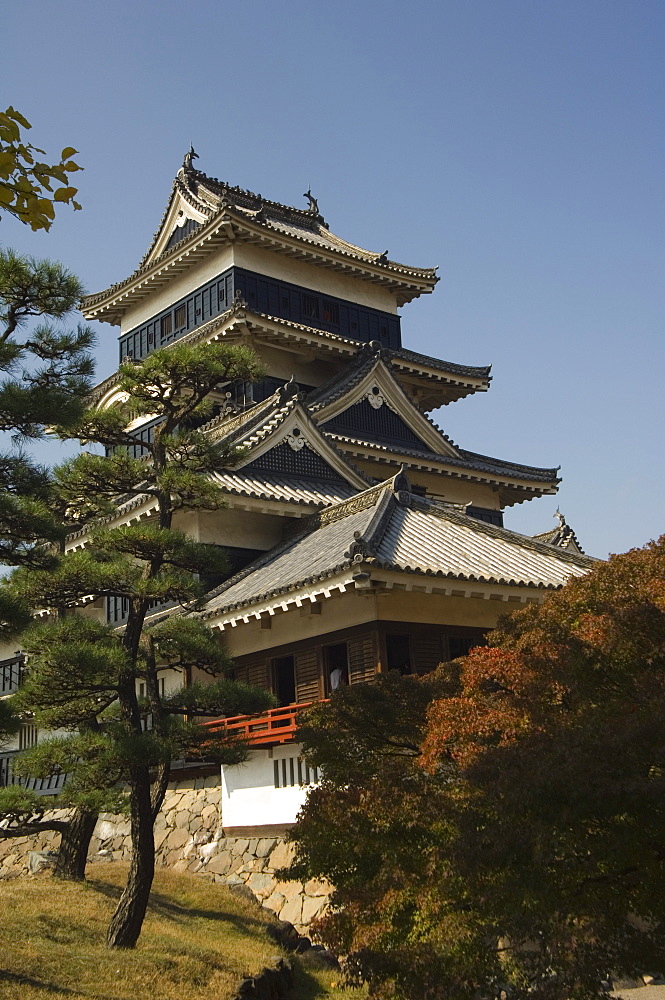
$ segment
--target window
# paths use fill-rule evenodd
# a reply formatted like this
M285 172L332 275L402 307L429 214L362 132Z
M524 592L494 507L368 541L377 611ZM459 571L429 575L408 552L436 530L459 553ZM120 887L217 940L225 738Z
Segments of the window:
M332 325L340 326L340 312L338 304L324 299L323 304L323 321Z
M276 759L273 762L274 778L274 787L279 788L311 785L319 783L320 777L318 768L310 766L300 757L292 757L288 758Z
M38 730L36 726L32 724L23 724L19 731L19 749L24 750L35 745L38 739Z
M388 634L386 638L387 666L388 670L398 670L402 675L411 673L412 665L410 646L410 636L407 634Z
M346 642L323 647L323 656L325 667L325 686L327 695L340 687L349 684L348 659L348 648Z
M187 312L186 305L182 304L175 309L174 318L175 316L175 329L177 330L185 326L186 326L186 321Z
M273 690L278 700L279 706L284 706L295 703L296 699L295 664L293 656L286 656L274 659L272 664L273 684Z
M317 297L310 295L302 294L302 306L303 318L319 320L319 302Z
M161 318L160 329L162 339L166 337L172 333L173 329L173 317L171 313L169 313Z

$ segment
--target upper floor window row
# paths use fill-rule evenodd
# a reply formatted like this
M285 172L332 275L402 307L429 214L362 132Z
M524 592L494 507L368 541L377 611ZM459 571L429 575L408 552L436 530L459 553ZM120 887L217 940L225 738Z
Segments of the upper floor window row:
M392 349L401 347L400 317L395 315L332 297L237 267L233 267L171 306L120 339L120 361L129 356L140 360L157 348L164 346L223 312L231 306L237 293L242 296L253 310L334 333L364 342L375 340Z

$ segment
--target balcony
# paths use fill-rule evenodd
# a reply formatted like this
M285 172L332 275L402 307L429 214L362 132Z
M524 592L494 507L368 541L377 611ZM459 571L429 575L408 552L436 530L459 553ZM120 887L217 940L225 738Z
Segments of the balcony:
M313 703L308 702L270 709L257 715L247 715L215 720L202 724L210 732L228 732L236 734L253 746L271 746L292 742L295 738L298 713Z

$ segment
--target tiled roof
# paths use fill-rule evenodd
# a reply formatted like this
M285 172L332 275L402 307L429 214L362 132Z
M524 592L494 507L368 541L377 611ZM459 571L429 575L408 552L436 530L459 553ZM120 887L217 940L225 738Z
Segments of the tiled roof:
M580 544L574 531L566 522L564 517L557 511L555 516L559 517L560 523L554 528L548 531L537 534L531 537L541 542L563 549L583 554L584 551Z
M256 470L241 469L236 471L226 471L215 474L210 478L228 494L272 500L302 505L322 507L350 497L356 492L351 485L341 482L312 480Z
M179 256L183 251L195 245L211 224L226 217L230 222L243 220L276 238L279 233L298 242L330 251L362 270L363 265L382 272L388 282L400 286L431 290L439 279L434 268L413 267L388 259L387 254L363 249L331 233L318 210L296 208L266 199L260 195L228 184L193 168L191 164L180 169L173 183L171 194L159 227L137 269L127 278L98 293L83 298L84 311L91 309L153 268ZM174 245L168 246L156 257L151 257L157 245L173 199L178 194L206 219L193 233ZM412 291L410 297L421 292Z
M335 441L367 446L373 449L426 460L451 466L470 469L496 476L548 483L558 483L558 468L549 469L526 466L484 456L458 449L461 458L413 449L401 444L387 444L326 432L327 436Z
M208 596L203 615L208 617L284 594L346 570L379 568L439 578L463 579L483 583L543 589L558 589L572 576L583 576L593 564L592 559L546 545L533 539L468 517L453 507L418 497L403 489L405 477L398 477L321 511L306 521L300 534L271 550Z
M420 366L430 367L443 372L481 379L489 379L492 366L467 366L445 361L404 348L390 349L385 352L398 363L402 362Z

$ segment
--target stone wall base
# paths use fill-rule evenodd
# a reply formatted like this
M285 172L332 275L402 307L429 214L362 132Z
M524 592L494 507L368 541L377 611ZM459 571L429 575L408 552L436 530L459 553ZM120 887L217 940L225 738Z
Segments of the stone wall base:
M171 782L155 824L156 863L201 876L229 886L246 886L260 903L285 921L292 923L300 933L306 933L311 922L325 912L332 889L327 882L312 880L305 883L279 880L275 871L290 865L294 849L268 825L262 834L257 829L253 836L238 836L235 831L224 831L220 809L221 791L218 775L190 778ZM48 863L48 853L58 851L59 833L47 831L35 837L0 840L0 879L27 875L42 863ZM104 860L128 861L131 849L128 818L104 813L98 821L91 843L89 861ZM65 819L66 811L59 811L49 815Z

